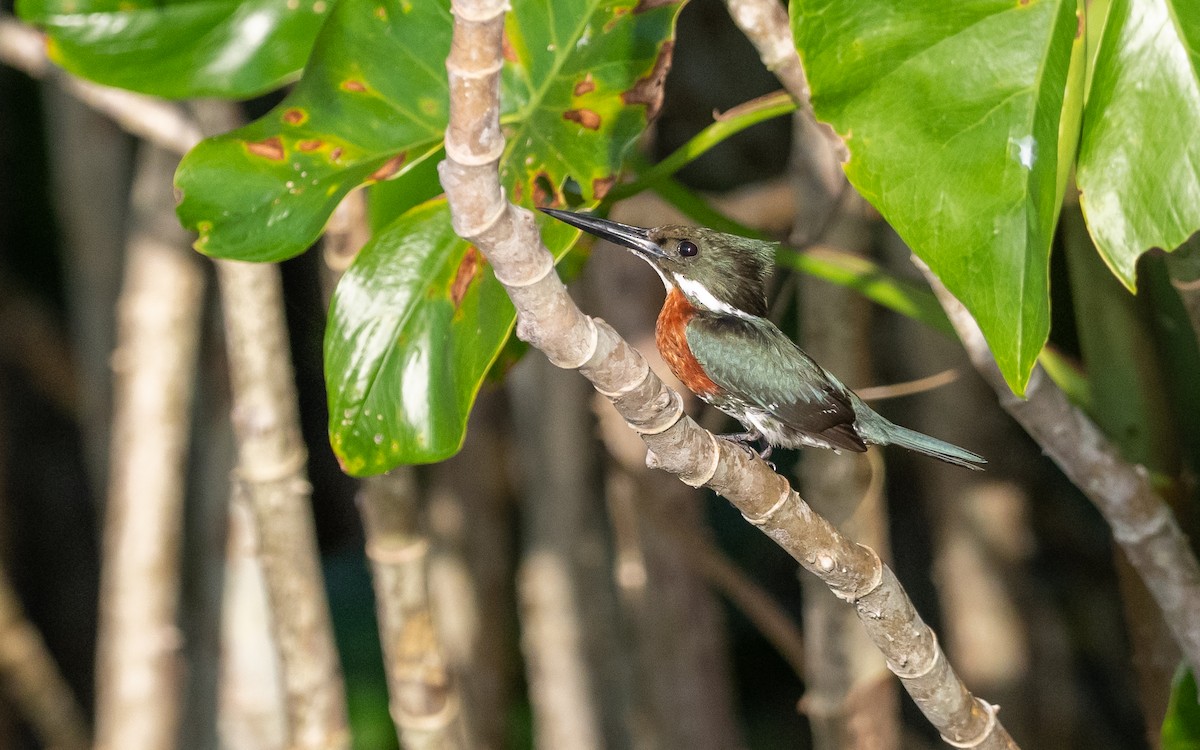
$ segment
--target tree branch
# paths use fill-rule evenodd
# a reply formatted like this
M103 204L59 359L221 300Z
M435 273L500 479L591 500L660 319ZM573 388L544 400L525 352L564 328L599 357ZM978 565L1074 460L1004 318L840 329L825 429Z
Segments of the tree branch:
M1118 450L1086 415L1071 404L1063 392L1038 365L1034 370L1024 400L1014 395L1007 386L973 317L918 260L955 328L974 366L997 393L1001 405L1033 438L1069 479L1091 500L1111 528L1114 537L1160 607L1175 638L1193 670L1200 670L1200 566L1167 503L1154 492L1144 468L1127 463Z
M997 720L995 707L973 697L950 667L931 629L922 621L894 575L870 549L852 543L811 510L785 480L740 447L716 438L683 414L681 397L651 373L644 359L604 322L587 316L574 304L554 269L553 258L541 243L532 214L507 202L499 182L498 163L505 145L498 122L504 0L459 0L453 3L455 22L451 52L446 64L450 83L450 122L445 137L447 159L438 166L457 234L478 246L518 309L517 336L539 348L558 367L579 369L613 404L649 447L648 464L670 471L692 486L707 485L730 500L745 516L844 599L853 603L867 631L923 712L948 741L960 747L1011 748L1016 746Z

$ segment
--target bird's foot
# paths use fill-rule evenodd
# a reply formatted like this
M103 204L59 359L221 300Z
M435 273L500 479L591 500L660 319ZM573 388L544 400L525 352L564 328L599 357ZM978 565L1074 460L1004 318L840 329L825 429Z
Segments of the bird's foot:
M774 470L776 466L768 460L773 451L773 446L767 441L762 433L756 430L744 432L720 435L720 437L738 444L749 452L752 456L756 456L766 462Z

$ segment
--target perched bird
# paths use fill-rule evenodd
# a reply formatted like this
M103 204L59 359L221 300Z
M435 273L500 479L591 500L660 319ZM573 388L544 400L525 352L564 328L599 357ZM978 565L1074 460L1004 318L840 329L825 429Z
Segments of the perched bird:
M857 395L819 365L767 319L766 281L773 268L775 244L719 232L708 228L671 225L645 229L579 213L543 208L544 213L610 242L627 247L657 270L668 292L657 322L655 343L675 376L700 398L741 422L748 432L729 437L746 445L765 440L764 458L773 446L792 448L807 446L862 452L871 444L899 446L974 470L987 461L972 452L897 425L873 411Z

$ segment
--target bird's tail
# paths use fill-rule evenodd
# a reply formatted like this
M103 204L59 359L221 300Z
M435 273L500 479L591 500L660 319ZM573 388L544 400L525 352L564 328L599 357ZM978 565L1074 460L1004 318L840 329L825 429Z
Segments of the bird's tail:
M975 470L982 470L982 464L988 463L985 459L972 452L913 430L899 426L889 422L886 428L880 431L880 439L871 442L894 445L919 452L952 464Z

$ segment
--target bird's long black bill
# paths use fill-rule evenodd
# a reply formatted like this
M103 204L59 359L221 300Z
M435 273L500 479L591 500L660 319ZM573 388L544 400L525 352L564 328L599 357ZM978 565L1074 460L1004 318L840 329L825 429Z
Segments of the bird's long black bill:
M649 230L585 214L550 208L539 208L546 214L600 238L631 249L638 253L660 257L664 255L663 250L649 237Z

